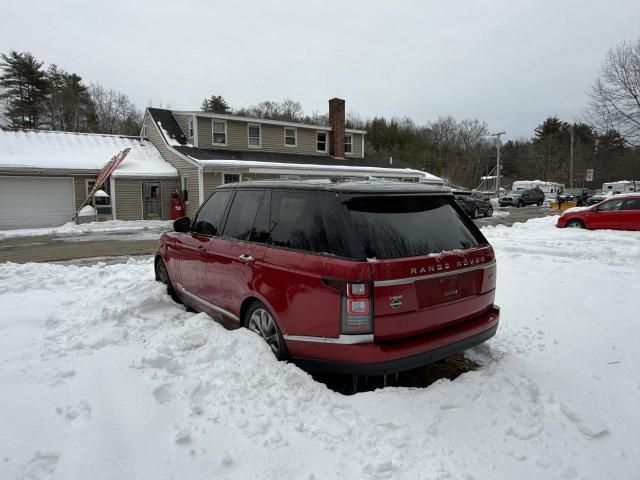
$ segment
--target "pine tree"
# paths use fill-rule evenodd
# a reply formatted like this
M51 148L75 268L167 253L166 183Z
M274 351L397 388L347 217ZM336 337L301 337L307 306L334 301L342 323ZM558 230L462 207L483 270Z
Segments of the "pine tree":
M49 83L45 73L42 69L43 62L38 62L32 54L28 52L11 51L7 54L0 54L0 69L2 73L0 77L0 98L3 104L3 112L13 128L40 128L43 115L45 111L45 102L48 91Z
M50 86L46 104L48 125L52 130L67 131L88 131L93 117L93 107L87 86L83 84L80 76L68 73L53 64L47 69L47 78Z
M201 105L201 111L208 112L224 114L229 114L233 111L226 100L221 96L211 95L211 97L204 99Z

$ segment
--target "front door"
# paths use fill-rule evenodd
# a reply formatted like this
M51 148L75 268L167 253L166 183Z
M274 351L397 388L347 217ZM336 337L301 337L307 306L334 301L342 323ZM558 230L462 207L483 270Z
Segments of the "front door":
M143 219L148 220L158 220L162 219L161 188L160 182L142 182L143 208Z
M601 203L596 209L595 215L591 225L595 228L604 229L615 229L619 228L620 220L624 214L622 209L624 204L624 199L614 198Z
M215 192L199 210L192 224L191 232L176 235L176 250L180 252L179 263L179 289L181 294L189 297L189 303L196 302L201 309L210 308L205 300L206 292L206 252L217 240L226 209L232 190Z
M268 239L269 205L270 192L262 190L248 190L242 189L237 191L230 207L222 236L211 245L206 253L206 291L205 299L237 317L240 317L240 308L243 300L252 295L255 280L260 274L266 249L265 243Z

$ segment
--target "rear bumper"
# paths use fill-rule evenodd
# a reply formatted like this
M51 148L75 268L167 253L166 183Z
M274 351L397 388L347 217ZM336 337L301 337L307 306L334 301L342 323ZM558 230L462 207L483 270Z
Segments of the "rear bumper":
M289 348L295 363L306 369L365 375L381 375L395 373L419 367L437 361L485 342L496 333L499 322L499 307L493 306L490 310L477 317L444 329L403 340L364 344L348 345L306 344L302 342L291 342Z

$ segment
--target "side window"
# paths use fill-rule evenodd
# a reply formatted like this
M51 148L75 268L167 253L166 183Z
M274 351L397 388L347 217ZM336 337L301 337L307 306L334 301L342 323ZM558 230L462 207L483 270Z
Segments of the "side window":
M235 196L228 215L224 230L224 236L242 240L250 240L254 233L254 223L259 209L265 195L265 191L251 190L238 190Z
M232 190L223 190L225 191L216 192L211 196L203 206L198 213L194 223L194 232L200 234L213 236L218 235L227 204L232 194Z
M640 199L631 199L627 200L624 209L627 210L640 210Z
M270 226L271 234L271 243L276 246L318 253L328 253L329 249L317 193L313 192L298 192L274 190L272 194Z
M617 199L619 200L614 200L608 201L603 203L597 207L598 211L613 211L622 209L622 208L624 201L623 199Z

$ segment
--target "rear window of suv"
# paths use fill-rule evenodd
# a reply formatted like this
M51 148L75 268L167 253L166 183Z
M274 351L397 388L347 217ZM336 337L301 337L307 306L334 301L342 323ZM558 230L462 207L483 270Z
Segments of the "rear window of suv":
M382 259L428 255L453 250L470 248L485 242L481 235L473 233L458 212L451 204L452 199L446 197L426 196L415 196L405 197L404 196L372 196L351 198L345 202L365 254L369 258Z

